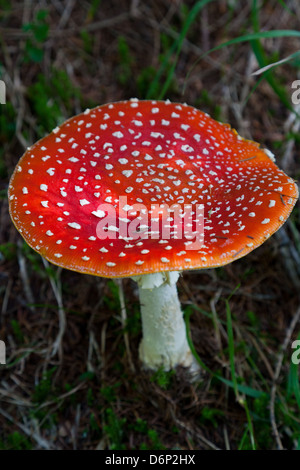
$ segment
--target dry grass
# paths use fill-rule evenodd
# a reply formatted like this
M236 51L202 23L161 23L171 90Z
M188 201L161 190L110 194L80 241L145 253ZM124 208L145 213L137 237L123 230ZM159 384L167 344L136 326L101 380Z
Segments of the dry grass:
M53 121L61 121L89 106L136 96L144 99L156 72L180 33L187 15L195 2L157 0L152 2L116 0L99 2L64 0L9 2L0 0L0 70L7 87L7 105L1 105L0 154L0 336L7 344L7 366L0 366L0 448L69 449L163 449L226 449L251 448L251 436L259 449L300 448L299 408L289 382L291 361L291 343L299 331L299 240L300 214L298 205L291 220L280 233L248 256L221 269L185 273L179 284L180 298L185 309L192 310L191 331L196 351L210 370L231 381L225 300L240 285L229 301L235 341L235 373L257 397L241 394L247 403L238 403L231 387L205 372L201 381L190 383L184 373L152 375L142 370L138 358L138 346L141 336L136 288L130 280L123 280L121 285L102 279L60 270L43 263L40 257L25 247L9 218L6 194L9 178L24 149L52 128ZM258 141L276 153L278 164L296 179L300 173L299 144L299 121L264 79L249 97L258 79L250 74L259 68L249 42L214 51L195 63L203 53L223 42L253 31L251 3L220 0L207 5L193 23L182 45L173 80L165 97L175 101L185 101L232 125L245 137ZM299 29L300 10L297 0L284 2L294 14L274 0L259 7L260 30ZM284 58L299 49L299 38L278 38L261 41L270 61ZM271 73L290 97L291 82L299 77L299 65L286 63ZM46 20L36 18L39 10L47 10ZM161 78L157 92L163 87L169 68ZM33 23L42 30L34 28L21 28ZM46 95L43 110L38 107ZM253 426L253 433L247 431L250 422ZM250 409L250 421L245 412ZM71 83L78 91L70 90Z

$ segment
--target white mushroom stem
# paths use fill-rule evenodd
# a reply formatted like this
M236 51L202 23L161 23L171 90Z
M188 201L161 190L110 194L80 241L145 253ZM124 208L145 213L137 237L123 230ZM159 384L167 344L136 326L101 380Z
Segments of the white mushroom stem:
M192 354L186 338L186 330L181 309L176 286L176 282L179 276L178 272L167 272L137 276L132 278L138 283L141 309L143 336L140 346L140 358L145 367L156 370L161 367L166 371L174 368L179 365L190 368L194 362Z

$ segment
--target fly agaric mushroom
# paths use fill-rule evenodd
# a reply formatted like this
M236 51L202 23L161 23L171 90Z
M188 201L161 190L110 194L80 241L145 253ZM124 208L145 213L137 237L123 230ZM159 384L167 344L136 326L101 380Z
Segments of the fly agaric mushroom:
M228 125L217 122L204 113L188 105L161 101L141 101L133 100L103 105L71 118L26 151L16 168L9 185L10 214L16 227L29 245L52 263L74 271L110 278L132 277L138 282L141 306L143 337L140 347L140 356L145 366L154 369L162 366L166 370L179 365L190 366L192 362L176 287L178 271L217 267L231 262L245 255L260 245L282 225L289 216L298 196L297 185L276 166L271 152L260 148L258 144L243 139Z

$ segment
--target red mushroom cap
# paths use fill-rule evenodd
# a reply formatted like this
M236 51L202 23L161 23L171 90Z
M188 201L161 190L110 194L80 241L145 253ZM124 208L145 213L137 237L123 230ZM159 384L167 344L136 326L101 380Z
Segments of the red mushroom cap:
M226 264L245 255L261 244L283 224L290 214L298 196L297 185L274 164L268 151L261 150L258 144L243 139L227 125L217 122L204 113L188 105L159 101L139 101L134 99L100 106L71 118L27 150L20 160L10 181L9 192L10 215L16 227L30 246L51 262L72 270L107 277L121 277L156 272L214 267ZM171 235L166 239L156 234L145 218L145 212L134 211L133 204L143 205L151 215L160 218L158 205L204 205L204 245L195 249L189 249L190 239L182 229L183 236L176 238L180 230L171 214L168 220ZM136 237L120 236L120 224L138 220ZM99 227L111 208L117 217L100 229L102 234L106 231L108 238L99 238ZM127 207L118 205L126 196Z

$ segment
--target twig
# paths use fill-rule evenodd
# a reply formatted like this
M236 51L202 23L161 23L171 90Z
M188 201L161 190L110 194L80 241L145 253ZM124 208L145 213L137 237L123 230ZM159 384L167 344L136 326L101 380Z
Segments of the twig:
M250 342L252 342L252 343L258 354L264 363L266 368L267 369L271 379L273 380L274 378L274 373L271 365L263 351L259 345L258 341L256 339L253 334L249 334L247 330L244 330L243 334L246 335Z
M41 404L38 408L39 409L46 408L44 407L49 407L50 405L55 404L60 401L63 400L68 397L71 396L86 386L86 383L82 382L67 392L61 395L60 395L53 400L46 401Z
M71 433L73 445L73 450L77 450L77 446L78 432L80 424L81 410L81 404L77 404L76 411L75 420L74 424L71 429Z
M116 279L115 282L117 284L119 291L119 298L121 309L121 315L123 330L126 326L127 316L127 313L125 303L124 293L122 279ZM124 340L130 368L133 372L135 372L135 368L133 363L132 358L130 347L128 332L124 331Z
M94 333L91 329L89 332L89 346L88 351L87 366L87 370L93 372L95 372L95 370L91 360L93 354L93 350L95 350L99 364L103 366L103 359L102 359L98 344L95 337Z
M3 300L1 311L1 315L5 315L7 310L8 303L11 291L11 289L13 285L13 279L11 278L9 278L7 284L4 295ZM0 326L1 324L1 316L0 318Z
M57 282L55 282L52 276L49 276L50 283L56 299L58 306L59 330L56 339L53 344L51 356L53 357L58 351L60 359L62 361L63 350L62 345L62 341L66 328L66 317L63 305L61 291L61 287L60 278L61 268L57 268ZM45 268L49 270L49 264L47 260L42 257L43 263Z
M228 431L226 425L224 425L223 428L223 432L224 436L225 446L226 450L230 450L231 448L230 449L230 444L229 440Z
M16 425L28 436L34 439L40 447L44 449L49 450L54 448L50 443L43 438L36 432L31 431L29 428L15 420L11 415L2 409L0 407L0 414L10 421Z
M20 276L22 280L24 289L25 296L30 309L33 312L35 312L35 307L33 306L35 302L32 292L29 279L26 263L24 255L23 256L21 245L22 247L21 241L18 241L18 247L17 252L18 260L20 271Z
M97 31L102 30L100 29L110 28L127 20L131 17L129 12L126 12L114 17L81 26L60 30L56 29L50 29L48 35L49 38L55 38L62 37L62 38L74 35L83 30L90 32ZM2 34L8 37L26 39L30 34L21 30L16 28L0 28L0 35Z
M284 129L285 133L289 133L295 135L299 134L300 126L300 120L298 116L300 112L300 104L296 104L298 105L294 105L294 112L290 112L288 117L284 125ZM289 171L293 163L295 153L294 151L295 141L295 137L293 138L289 138L286 144L285 151L281 162L281 166L284 171Z
M299 269L300 263L300 257L299 253L295 250L294 246L289 237L285 225L276 232L275 236L279 243L279 249L281 256L283 262L286 269L287 274L295 288L299 291L300 283L300 273Z
M65 6L63 6L61 17L57 27L57 29L63 29L68 22L70 17L72 13L72 11L76 3L75 0L68 0L67 5Z
M186 424L180 420L176 417L174 412L172 409L170 410L173 419L176 424L177 425L186 431L192 436L194 436L205 444L205 445L214 450L221 450L220 448L215 445L201 434L198 432L193 428L191 428Z
M211 300L210 303L215 332L216 341L218 349L220 352L221 358L223 363L225 363L225 360L222 346L221 333L222 332L223 337L227 339L227 335L222 325L218 320L218 318L216 310L216 304L219 300L222 293L222 288L220 288L215 294Z
M106 342L106 338L107 322L105 322L102 327L101 332L101 351L102 363L101 376L102 382L104 382L105 376L104 377L105 371L105 360Z

